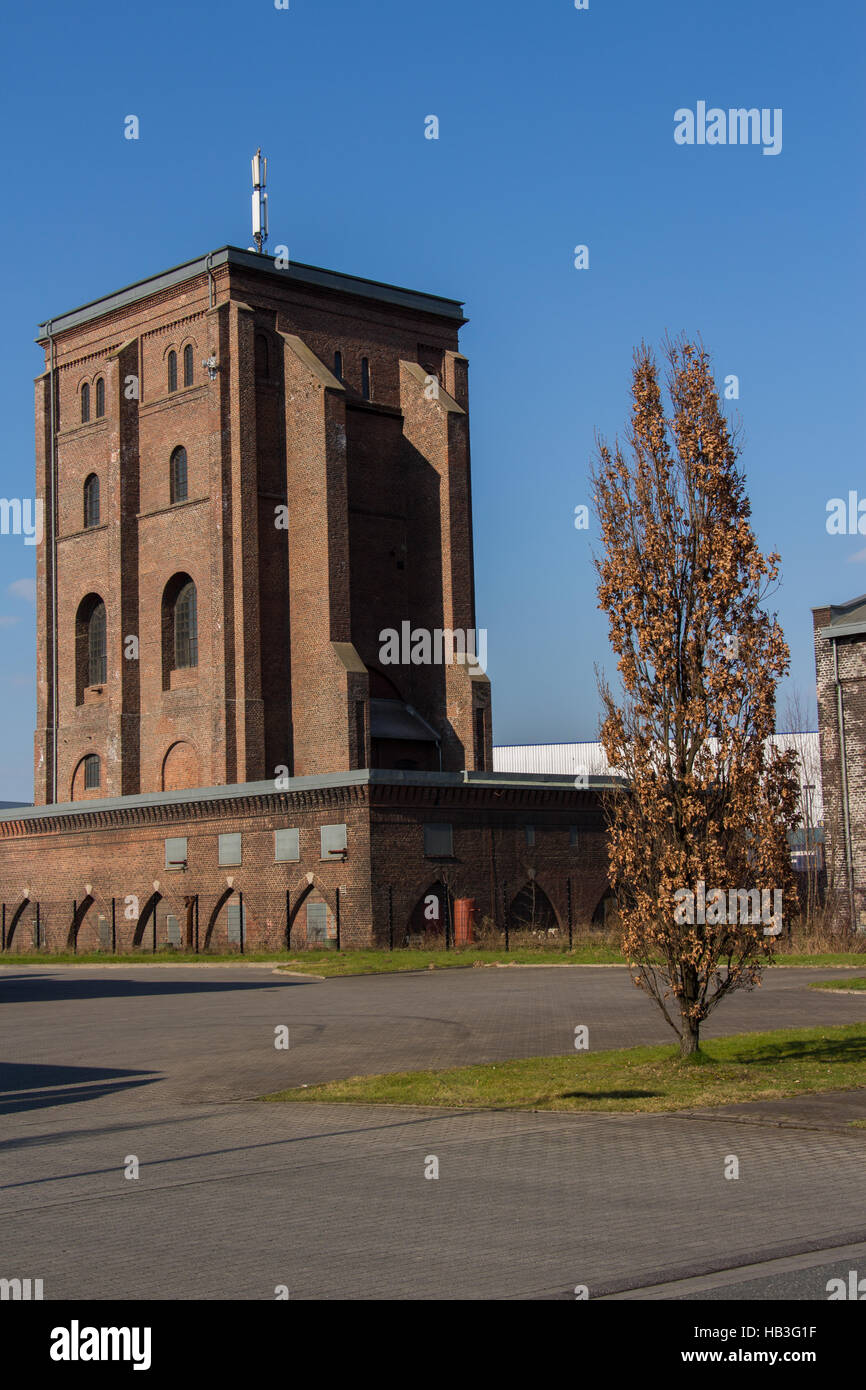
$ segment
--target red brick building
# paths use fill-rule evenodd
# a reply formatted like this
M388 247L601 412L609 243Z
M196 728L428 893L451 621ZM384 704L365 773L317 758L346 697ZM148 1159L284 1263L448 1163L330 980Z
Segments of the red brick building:
M426 930L416 911L431 883L440 883L443 914L454 895L469 896L496 920L515 902L559 923L594 910L605 888L596 794L575 791L569 780L493 775L490 685L479 663L459 660L461 641L476 652L467 370L457 337L464 320L461 303L226 247L43 323L44 372L36 382L37 495L45 504L45 538L38 550L37 714L34 809L0 813L0 888L6 949L34 935L52 945L110 940L120 948L154 942L285 941L303 899L308 909L294 939L399 940ZM393 660L382 645L385 631L431 637Z

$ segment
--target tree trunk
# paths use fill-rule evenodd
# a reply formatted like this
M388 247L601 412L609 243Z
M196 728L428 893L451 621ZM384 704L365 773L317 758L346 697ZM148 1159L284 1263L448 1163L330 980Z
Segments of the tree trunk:
M699 1043L700 1023L688 1017L682 1017L683 1027L680 1046L680 1057L685 1058L695 1055L699 1050Z

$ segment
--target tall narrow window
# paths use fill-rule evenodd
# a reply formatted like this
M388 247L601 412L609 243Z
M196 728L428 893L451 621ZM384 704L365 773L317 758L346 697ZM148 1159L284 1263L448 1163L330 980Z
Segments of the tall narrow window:
M343 359L341 351L337 350L334 354L334 374L341 382L343 378Z
M183 382L185 387L193 386L193 348L191 344L187 344L184 348L183 355Z
M87 477L84 486L84 528L88 529L99 525L100 515L100 495L99 480L97 474L92 474Z
M361 361L361 391L363 398L369 400L371 395L370 375L369 360L364 356Z
M187 451L180 445L172 453L170 460L170 501L174 503L186 500L188 496Z
M88 627L88 685L93 686L105 684L107 675L106 640L106 611L104 603L100 601L95 605L90 616Z
M94 754L85 755L84 762L84 785L85 789L94 789L100 787L100 759L98 755Z
M486 741L485 736L485 721L483 708L475 708L475 722L476 766L477 770L485 770Z
M104 379L98 378L96 382L96 418L104 417L105 413L105 386Z
M177 358L177 351L171 350L168 355L167 371L168 379L168 392L176 392L178 385Z
M175 602L174 625L175 667L180 668L196 667L198 663L197 617L196 589L194 582L189 581L180 591Z
M90 419L90 387L88 383L84 383L81 388L81 423L87 423Z
M255 337L254 345L255 367L255 374L257 378L269 378L269 355L267 338L259 332Z

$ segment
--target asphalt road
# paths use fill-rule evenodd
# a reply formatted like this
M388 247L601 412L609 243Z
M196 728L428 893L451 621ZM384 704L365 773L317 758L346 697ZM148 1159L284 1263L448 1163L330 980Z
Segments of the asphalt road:
M575 1024L588 1025L592 1049L671 1039L672 1035L623 970L608 968L474 970L311 982L285 979L266 968L137 967L0 969L3 1060L0 1071L0 1277L43 1278L46 1298L271 1299L282 1284L294 1299L559 1299L585 1284L592 1299L627 1293L640 1298L826 1298L826 1283L835 1271L866 1273L866 1132L847 1123L866 1114L866 1091L830 1103L825 1095L701 1114L660 1116L479 1113L332 1105L265 1105L253 1099L268 1090L344 1075L571 1051ZM778 969L759 991L731 997L712 1018L708 1033L863 1020L866 998L808 990L807 982L840 972ZM740 1159L739 1180L723 1177L728 1154ZM274 1030L289 1027L289 1051L274 1048ZM440 1176L426 1178L436 1157Z

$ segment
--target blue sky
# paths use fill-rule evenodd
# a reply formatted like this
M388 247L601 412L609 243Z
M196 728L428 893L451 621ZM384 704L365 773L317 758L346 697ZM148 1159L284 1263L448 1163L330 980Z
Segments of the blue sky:
M598 725L594 662L612 665L590 557L594 533L574 530L574 507L589 500L587 474L596 430L612 437L627 420L632 349L642 339L657 345L666 331L702 335L719 379L736 374L753 521L762 549L782 552L782 584L775 601L792 653L793 682L814 700L810 607L866 591L866 537L826 534L827 501L865 487L864 466L863 92L866 7L854 2L593 0L584 12L568 0L438 0L434 7L389 0L292 0L285 11L266 1L123 5L48 3L6 11L0 92L4 187L0 226L5 265L0 380L5 430L1 495L22 498L33 493L33 378L42 368L34 329L45 318L224 243L249 245L249 158L259 144L269 157L271 244L287 243L295 260L464 299L470 321L462 335L470 366L478 624L487 627L497 743L593 739ZM0 799L31 799L34 710L34 550L19 537L0 535L0 695ZM759 146L681 146L674 143L674 111L697 103L783 109L782 153L766 157ZM573 268L575 245L589 246L589 270ZM128 114L140 118L140 140L122 137ZM440 118L440 139L423 138L429 114Z

